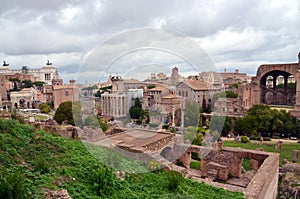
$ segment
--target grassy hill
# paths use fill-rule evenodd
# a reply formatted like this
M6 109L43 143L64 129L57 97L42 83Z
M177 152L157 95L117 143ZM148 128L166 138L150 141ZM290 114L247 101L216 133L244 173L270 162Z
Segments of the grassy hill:
M243 198L242 193L231 192L221 189L209 186L203 183L198 183L189 179L185 179L178 175L172 172L166 173L160 171L126 175L125 180L121 180L115 176L114 171L109 167L103 164L93 156L89 152L83 143L79 141L65 138L42 131L36 130L29 126L20 124L13 120L0 120L0 198L45 198L45 190L55 190L66 189L72 198L176 198ZM130 167L144 167L139 162L128 160L121 160ZM90 146L93 150L97 150L99 157L110 152L107 150Z

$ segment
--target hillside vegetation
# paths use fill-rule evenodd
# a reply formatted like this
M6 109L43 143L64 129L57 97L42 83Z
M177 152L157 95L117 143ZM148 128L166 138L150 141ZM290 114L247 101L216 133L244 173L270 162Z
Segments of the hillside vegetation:
M45 198L45 191L54 190L66 189L72 198L176 198L239 198L243 198L242 193L231 192L221 189L209 186L203 183L198 183L189 179L185 179L178 175L172 172L166 173L160 171L126 175L125 180L121 180L115 176L114 172L110 167L106 166L94 158L80 141L65 138L45 132L34 129L29 126L20 124L13 120L0 120L0 198ZM127 166L143 167L140 163L133 161L123 160ZM107 150L94 147L94 150L98 150L99 156L109 152Z

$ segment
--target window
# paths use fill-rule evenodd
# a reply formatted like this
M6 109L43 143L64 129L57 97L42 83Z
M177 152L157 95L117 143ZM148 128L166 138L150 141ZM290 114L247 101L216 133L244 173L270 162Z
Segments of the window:
M69 96L69 92L67 91L65 91L65 96Z

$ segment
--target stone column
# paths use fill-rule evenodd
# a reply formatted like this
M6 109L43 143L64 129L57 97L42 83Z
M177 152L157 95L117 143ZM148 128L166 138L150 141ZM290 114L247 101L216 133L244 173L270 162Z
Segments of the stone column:
M297 150L293 150L293 160L291 160L295 163L298 162L298 157L299 151Z
M201 159L201 177L203 178L207 177L207 161L205 159Z
M287 102L287 96L288 82L288 76L284 76L284 86L283 99L284 101L283 102L286 106Z
M172 126L175 127L175 107L172 107Z
M222 150L223 148L223 141L221 140L220 139L217 143L217 148L218 150Z
M185 152L181 157L180 159L185 167L188 168L190 168L191 157L191 153L189 152Z
M181 113L181 127L184 128L184 110L182 108Z
M282 141L278 141L276 145L276 149L277 149L281 150L282 148Z
M275 105L277 100L276 99L276 84L277 76L273 76L273 104Z
M251 167L250 165L251 169L252 169L257 171L259 167L258 161L254 159L251 159L250 162Z
M240 178L241 176L242 161L243 161L242 159L238 158L231 167L230 170L231 175L234 177Z

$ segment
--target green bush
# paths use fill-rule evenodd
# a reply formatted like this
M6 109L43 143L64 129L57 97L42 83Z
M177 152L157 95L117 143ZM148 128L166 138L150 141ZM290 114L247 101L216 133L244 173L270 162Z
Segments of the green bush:
M271 138L267 137L263 137L263 140L266 141L271 141Z
M37 158L34 163L34 165L35 171L39 171L42 174L49 173L50 171L50 166L46 161L44 158L40 157L41 158Z
M169 124L163 124L162 129L167 129L165 130L169 129Z
M241 142L244 143L248 143L249 142L249 138L246 136L241 136Z
M0 198L7 199L19 199L29 198L28 195L28 190L24 182L24 178L20 172L18 171L14 171L12 172L5 168L1 168L0 173Z
M40 109L41 113L46 113L47 114L51 111L51 107L46 103L43 103L39 104L38 108Z
M82 123L81 112L81 103L78 101L74 102L70 101L65 101L60 104L56 111L53 119L60 124L65 121L69 124L79 126L81 126L83 122Z
M112 169L109 168L104 166L100 166L96 169L92 169L90 173L90 183L93 187L94 190L98 196L108 196L117 190L121 185L119 181L116 177L112 170Z
M168 184L168 188L171 192L172 191L176 190L183 178L181 174L178 173L173 171L169 171L167 176Z
M100 127L104 133L105 132L107 131L109 126L108 127L108 122L106 120L102 120L100 119L99 121Z
M175 128L170 128L170 133L175 133L176 132Z
M158 126L158 124L154 123L149 123L149 127L152 128L157 128Z

